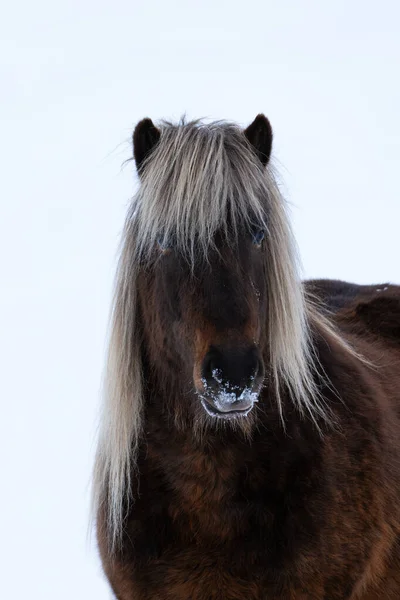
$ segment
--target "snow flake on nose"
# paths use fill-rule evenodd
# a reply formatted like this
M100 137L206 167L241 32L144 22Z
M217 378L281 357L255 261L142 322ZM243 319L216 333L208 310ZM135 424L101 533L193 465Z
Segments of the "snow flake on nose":
M212 372L212 376L218 383L222 385L222 374L220 369L213 369Z
M220 387L216 390L211 392L211 396L217 407L223 405L231 404L239 402L248 402L252 404L258 402L259 396L259 391L253 391L252 386L255 378L252 376L250 382L252 387L246 386L238 396L236 392L242 388L237 385L233 385L228 382L224 382L221 377L221 372L219 369L215 369L211 372L213 377ZM204 388L209 394L211 391L207 383L206 379L203 378L202 381Z

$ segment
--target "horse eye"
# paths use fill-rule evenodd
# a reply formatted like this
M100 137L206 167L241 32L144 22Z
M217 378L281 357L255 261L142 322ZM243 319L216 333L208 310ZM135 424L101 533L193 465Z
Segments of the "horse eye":
M161 237L157 239L157 242L159 250L164 254L169 252L171 250L171 246L166 238Z
M258 229L260 230L255 230L252 235L253 235L253 242L256 246L260 246L265 236L265 231L262 229Z

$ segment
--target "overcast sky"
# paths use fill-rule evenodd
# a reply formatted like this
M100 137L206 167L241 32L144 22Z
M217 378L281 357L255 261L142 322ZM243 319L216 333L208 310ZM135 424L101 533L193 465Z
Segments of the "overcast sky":
M135 123L143 117L176 119L184 113L191 117L225 118L247 125L262 110L270 119L275 133L274 160L292 208L293 223L307 277L331 277L363 282L400 282L399 240L400 104L400 3L393 1L214 1L191 2L74 0L20 0L3 7L0 29L0 98L1 304L0 318L2 374L0 384L2 411L0 426L2 488L0 517L2 536L0 597L36 600L103 600L110 596L93 546L86 541L89 488L105 334L117 245L128 200L137 185L132 163L121 167L131 155L130 136Z

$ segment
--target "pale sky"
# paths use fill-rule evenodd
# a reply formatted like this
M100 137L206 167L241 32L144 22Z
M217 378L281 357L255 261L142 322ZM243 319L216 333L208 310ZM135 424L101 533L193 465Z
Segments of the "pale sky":
M68 600L106 599L110 597L95 550L86 538L90 477L106 327L118 239L129 199L137 184L132 163L122 166L131 155L130 136L135 123L143 117L175 119L185 113L190 117L225 118L246 125L261 111L269 117L275 133L273 158L292 208L293 224L307 277L331 277L363 282L400 282L399 239L400 207L398 185L400 166L400 5L396 0L375 2L357 0L227 1L78 1L20 0L3 7L0 29L0 92L1 223L1 395L3 417L0 422L2 489L0 519L2 536L0 597L9 599Z

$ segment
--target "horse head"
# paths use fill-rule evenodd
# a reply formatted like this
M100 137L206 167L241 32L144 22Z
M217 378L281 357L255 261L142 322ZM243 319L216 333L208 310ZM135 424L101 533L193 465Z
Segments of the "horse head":
M233 129L224 140L216 128L211 136L197 125L184 125L180 140L174 139L163 152L158 152L162 132L148 119L141 121L134 131L134 153L137 167L145 193L142 206L152 201L152 210L145 215L148 220L159 225L156 230L147 226L140 239L150 239L150 244L143 248L145 267L139 273L139 299L149 360L168 378L172 373L184 382L186 403L193 402L192 413L197 416L200 405L209 418L230 420L247 416L257 401L265 377L267 293L267 250L268 206L255 197L253 180L257 181L268 162L271 150L272 132L269 122L262 114L245 131ZM239 166L248 176L250 194L246 194L246 182L237 183ZM159 171L164 172L163 190L159 190ZM152 187L158 200L154 202Z

